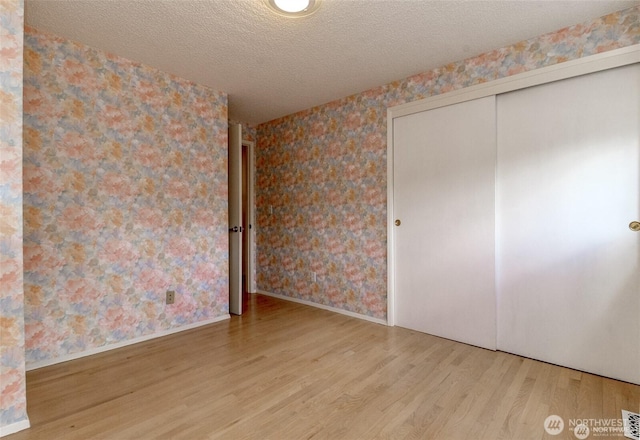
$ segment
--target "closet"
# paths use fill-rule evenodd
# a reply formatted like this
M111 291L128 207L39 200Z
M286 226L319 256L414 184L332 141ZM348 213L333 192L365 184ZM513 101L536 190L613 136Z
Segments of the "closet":
M394 122L395 166L400 172L395 173L395 204L400 224L396 229L396 286L402 296L396 307L396 325L495 350L496 346L496 328L494 207L496 148L495 123L496 117L495 97L491 96L397 118Z
M621 380L640 384L640 233L631 229L631 222L640 220L640 67L636 60L613 68L599 68L592 72L527 85L473 93L466 100L462 92L453 102L431 100L426 109L413 105L390 111L390 323L490 349L496 349Z

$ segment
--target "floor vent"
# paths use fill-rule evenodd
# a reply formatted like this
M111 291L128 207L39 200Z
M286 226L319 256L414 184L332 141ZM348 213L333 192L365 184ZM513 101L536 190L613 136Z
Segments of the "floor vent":
M622 410L622 416L624 428L624 435L628 438L634 440L640 440L640 414L631 412L630 411Z

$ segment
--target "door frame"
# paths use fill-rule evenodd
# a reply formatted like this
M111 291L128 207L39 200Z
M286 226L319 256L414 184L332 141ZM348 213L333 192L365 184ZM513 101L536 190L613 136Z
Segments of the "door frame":
M254 293L254 279L253 272L255 265L255 255L253 251L255 243L255 142L243 139L243 130L241 124L229 124L229 167L231 167L231 149L239 146L240 150L234 153L237 157L236 170L239 170L239 177L231 179L231 168L229 168L229 181L228 193L229 201L233 198L240 203L240 218L237 222L245 228L233 234L240 234L240 241L237 252L232 253L232 242L235 238L230 231L229 240L229 305L230 313L241 315L243 308L242 271L246 268L246 289L248 293ZM250 227L243 225L244 219L242 189L244 179L242 161L242 154L246 147L247 173L247 216ZM236 226L231 224L232 211L230 202L228 204L229 229ZM234 296L238 294L231 288L239 283L239 299ZM238 274L238 280L232 284L232 274Z
M243 236L241 227L242 223L242 126L238 124L229 124L228 162L228 216L229 240L228 245L229 265L228 270L229 300L229 313L238 315L242 315L242 270Z
M242 140L242 146L247 148L247 215L250 226L245 231L247 234L247 247L243 246L243 260L246 260L246 265L247 277L246 284L248 293L256 293L254 271L256 266L255 257L255 232L256 228L255 219L255 141Z
M626 47L522 73L416 101L388 108L387 113L387 292L387 325L395 326L395 256L394 222L395 218L394 207L394 163L393 159L394 145L394 119L404 116L475 99L509 92L561 80L597 72L640 62L640 44Z

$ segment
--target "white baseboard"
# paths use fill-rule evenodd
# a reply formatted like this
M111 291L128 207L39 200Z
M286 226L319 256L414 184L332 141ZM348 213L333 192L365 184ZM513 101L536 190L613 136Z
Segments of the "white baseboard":
M0 437L8 436L9 435L30 428L30 423L28 417L27 419L8 425L4 426L0 426Z
M313 302L292 297L290 297L261 290L257 289L257 293L276 298L306 305L330 311L352 317L387 326L387 321L382 319L376 318L361 314Z
M215 318L190 324L175 328L168 329L163 331L116 343L94 348L81 352L71 354L52 359L26 364L26 370L29 371L60 363L65 362L92 355L112 350L150 340L176 333L207 325L229 319L231 315L227 314Z

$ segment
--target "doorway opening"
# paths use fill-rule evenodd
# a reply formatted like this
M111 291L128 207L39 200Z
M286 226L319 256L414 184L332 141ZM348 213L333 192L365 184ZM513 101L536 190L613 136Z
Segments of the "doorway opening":
M241 124L230 124L229 128L228 193L229 249L229 312L236 315L240 315L246 310L249 303L249 294L255 290L254 273L255 262L254 243L255 232L254 155L255 142L243 140Z
M250 294L255 292L254 279L254 222L255 193L254 190L254 152L255 142L243 141L242 144L242 224L243 228L242 247L242 292L243 296L242 305L242 313L246 312L250 301Z

